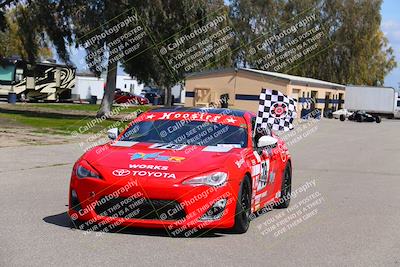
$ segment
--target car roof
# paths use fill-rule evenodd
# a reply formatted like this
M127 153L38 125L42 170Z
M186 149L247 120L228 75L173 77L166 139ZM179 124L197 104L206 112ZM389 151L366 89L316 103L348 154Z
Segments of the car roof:
M222 108L210 108L184 107L167 107L163 108L158 108L150 110L150 112L204 112L212 114L224 114L231 115L239 117L245 117L246 114L250 115L254 115L252 112L241 110Z

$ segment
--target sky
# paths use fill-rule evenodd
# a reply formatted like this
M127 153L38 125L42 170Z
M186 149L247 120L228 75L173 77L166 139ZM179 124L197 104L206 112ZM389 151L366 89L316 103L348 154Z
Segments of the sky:
M382 17L381 28L386 37L388 38L390 46L394 49L394 52L398 66L388 74L385 78L384 85L392 87L398 89L400 86L400 0L384 0L382 6L381 13ZM85 56L85 52L80 49L72 51L71 50L72 60L76 65L78 69L83 68L82 60ZM124 74L121 68L118 69L118 74Z
M387 86L393 87L397 89L399 88L400 78L400 2L397 0L384 0L382 7L381 13L382 17L381 29L388 39L390 44L394 51L398 65L396 69L395 69L386 76L384 85Z

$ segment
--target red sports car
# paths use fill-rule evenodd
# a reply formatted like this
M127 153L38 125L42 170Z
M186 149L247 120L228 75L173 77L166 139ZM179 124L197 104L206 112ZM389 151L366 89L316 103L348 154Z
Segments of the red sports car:
M125 92L120 90L116 90L114 97L114 102L118 104L127 103L127 102L143 105L149 104L149 100L147 98L137 95L132 94L128 92Z
M156 109L141 114L120 135L115 128L108 131L108 135L112 141L104 145L98 146L85 153L74 165L70 184L68 213L72 220L97 230L107 231L117 226L164 228L172 235L192 233L200 229L230 228L237 233L246 233L253 214L262 211L264 207L287 208L290 200L292 170L291 157L284 142L267 130L254 129L256 116L250 112L226 109L175 108L177 109Z

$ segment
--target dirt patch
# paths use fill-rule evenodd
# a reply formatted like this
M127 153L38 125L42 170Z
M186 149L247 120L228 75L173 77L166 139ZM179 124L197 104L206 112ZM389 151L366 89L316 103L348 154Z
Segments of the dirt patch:
M11 147L29 145L52 145L57 144L72 143L77 140L70 136L54 135L50 135L36 132L32 129L27 127L16 126L14 127L0 127L0 148L7 147Z
M12 119L0 118L0 148L5 147L11 147L29 145L49 145L69 143L76 142L76 139L70 136L55 135L51 135L35 132L36 129L23 125Z
M0 118L0 148L21 146L38 145L50 145L70 143L79 143L83 150L99 144L105 143L108 140L103 140L107 136L104 134L81 134L77 136L58 134L51 130L43 131L39 128L35 128L23 125L12 119L4 118Z

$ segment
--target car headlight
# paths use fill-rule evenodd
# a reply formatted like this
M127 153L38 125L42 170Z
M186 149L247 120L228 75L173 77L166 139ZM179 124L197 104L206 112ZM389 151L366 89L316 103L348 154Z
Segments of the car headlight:
M187 184L195 186L200 185L207 185L216 187L225 185L227 180L228 174L225 172L216 172L214 173L209 174L202 176L194 177L184 181L183 184Z
M98 172L91 166L90 166L88 162L84 161L82 161L78 163L76 169L76 174L78 177L79 178L89 178L87 177L94 178L100 178L100 176Z

